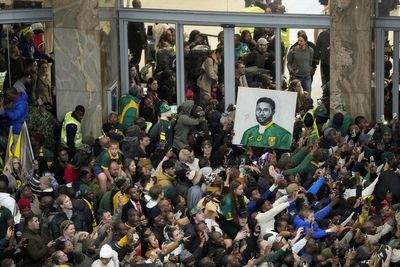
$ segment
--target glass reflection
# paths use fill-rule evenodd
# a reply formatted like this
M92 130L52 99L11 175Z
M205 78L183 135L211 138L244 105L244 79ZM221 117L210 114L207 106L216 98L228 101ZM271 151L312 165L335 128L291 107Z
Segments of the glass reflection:
M399 4L399 0L380 0L382 1L378 1L378 16L382 17L391 16L399 16L400 14Z
M294 14L318 14L329 15L329 0L321 0L317 1L313 0L304 0L300 1L296 0L240 0L236 1L222 0L217 1L211 0L196 1L194 0L181 1L177 0L164 1L152 0L143 1L143 8L160 9L189 10L208 11L240 12L255 13L263 13L268 14L272 13L281 14L289 13ZM128 8L132 8L137 0L132 1L130 0L121 0L121 7Z
M52 7L52 0L2 0L0 3L0 9L23 9L42 8L47 8Z
M51 52L53 47L53 38L52 23L35 23L33 24L14 24L0 25L0 89L4 102L4 109L14 109L12 102L14 98L9 98L10 94L16 93L20 97L26 98L29 105L26 121L28 127L28 131L37 137L36 143L31 139L35 154L37 149L44 148L54 150L57 142L54 129L60 125L55 116L56 112L56 92L54 74L54 59ZM5 136L7 135L10 122L7 117L2 115L0 118L0 135Z
M211 102L222 102L224 97L224 37L222 29L219 27L214 27L184 26L185 34L189 36L185 44L185 83L186 87L185 94L186 99L192 99L198 104L206 105Z

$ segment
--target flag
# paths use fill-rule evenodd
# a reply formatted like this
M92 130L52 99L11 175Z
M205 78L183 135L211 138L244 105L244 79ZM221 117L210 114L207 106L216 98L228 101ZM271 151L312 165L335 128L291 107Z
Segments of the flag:
M28 173L32 173L33 169L33 164L34 156L26 123L24 123L21 128L20 134L18 136L17 140L14 140L14 136L12 130L12 126L10 127L7 147L6 160L5 162L8 162L8 159L12 157L16 157L20 160L21 164L23 170L27 171Z

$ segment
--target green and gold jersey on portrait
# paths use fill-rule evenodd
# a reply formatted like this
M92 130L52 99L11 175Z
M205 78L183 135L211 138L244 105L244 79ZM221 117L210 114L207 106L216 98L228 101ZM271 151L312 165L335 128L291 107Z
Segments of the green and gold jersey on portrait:
M290 149L292 141L292 136L289 131L278 125L272 122L271 122L264 126L257 125L246 130L243 135L240 143L243 145L261 147L267 147L281 149ZM265 131L261 134L258 127L266 127Z

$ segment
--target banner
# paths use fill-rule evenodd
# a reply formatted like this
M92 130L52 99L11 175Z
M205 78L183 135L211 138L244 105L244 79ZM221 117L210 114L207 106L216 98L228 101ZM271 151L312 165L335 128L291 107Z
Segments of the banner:
M21 131L17 139L18 140L14 140L14 136L12 132L12 126L10 127L5 162L8 162L8 159L12 157L16 157L20 160L22 168L29 173L32 173L34 156L26 123L24 123L21 128Z
M237 101L234 128L235 135L233 139L233 144L248 146L263 147L288 150L291 147L292 141L293 128L295 120L295 112L297 96L297 92L280 91L257 88L239 87Z

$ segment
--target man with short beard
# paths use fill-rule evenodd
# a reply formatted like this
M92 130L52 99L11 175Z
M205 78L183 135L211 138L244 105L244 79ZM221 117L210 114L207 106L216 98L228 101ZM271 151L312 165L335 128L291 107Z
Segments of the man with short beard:
M214 251L221 248L225 250L225 245L223 235L219 232L211 232L210 235L209 246L210 244L210 251Z
M41 227L40 234L42 238L45 242L49 242L52 238L51 232L50 229L50 223L57 212L57 211L53 206L54 200L52 196L50 195L42 194L44 195L39 196L40 208L41 211L40 216L40 220L42 224Z
M50 250L54 246L54 241L50 241L47 245L43 242L42 238L39 232L40 228L40 224L39 219L36 215L28 215L25 221L25 228L24 232L22 236L24 238L28 241L24 255L23 260L25 266L38 267L42 266L47 255Z
M248 129L243 133L242 138L240 144L248 146L266 147L284 149L290 149L292 141L292 137L289 131L273 122L273 116L275 113L275 102L273 99L266 97L260 97L257 102L255 114L258 124Z
M131 186L129 187L128 187L127 191L129 195L129 201L123 206L121 220L124 222L128 221L127 220L127 215L129 210L133 208L137 211L139 217L143 215L146 215L146 206L145 202L141 199L140 200L141 189L136 186Z
M164 219L162 215L161 214L154 218L154 222L153 224L152 231L155 235L159 242L160 243L162 244L165 240L164 236L164 232L163 230L166 224Z

